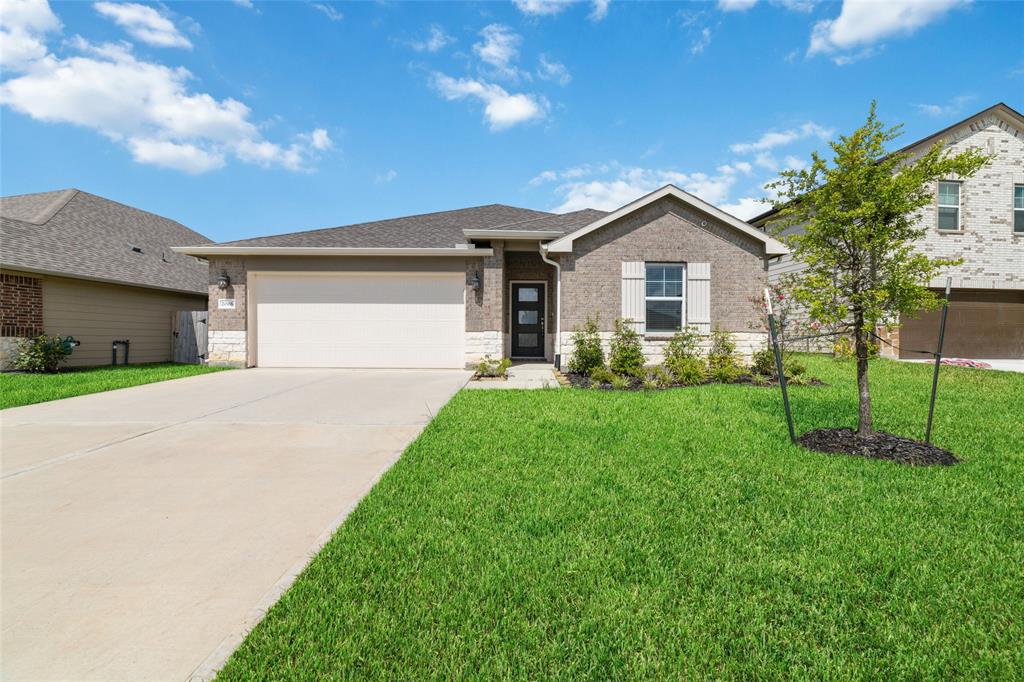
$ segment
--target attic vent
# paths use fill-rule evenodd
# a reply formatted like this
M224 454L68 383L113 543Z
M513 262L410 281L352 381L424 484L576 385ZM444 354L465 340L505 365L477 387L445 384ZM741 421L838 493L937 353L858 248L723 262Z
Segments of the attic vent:
M129 246L130 250L136 253L142 254L143 252L142 248L139 246L129 243L128 244L128 248Z

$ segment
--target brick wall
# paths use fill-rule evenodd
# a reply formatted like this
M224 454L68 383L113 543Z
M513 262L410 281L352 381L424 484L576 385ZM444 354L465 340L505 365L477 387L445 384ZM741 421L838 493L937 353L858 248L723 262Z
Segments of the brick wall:
M43 300L41 279L29 276L9 273L0 273L0 337L30 337L43 333Z
M574 253L561 254L562 272L562 332L569 332L592 314L599 313L602 331L611 331L614 318L621 317L621 263L625 261L711 262L711 324L732 332L748 332L748 322L756 318L747 296L755 295L763 288L766 277L766 265L762 243L710 217L699 214L674 198L666 198L574 242Z
M209 331L246 331L246 292L247 270L245 258L211 258L209 262L209 278L208 282L209 300ZM235 299L235 309L218 309L218 299L231 299ZM226 273L230 279L230 283L226 290L219 289L218 280L222 273Z
M502 327L503 291L504 281L504 254L503 241L492 241L493 255L488 257L466 258L466 332L483 332L500 331ZM475 275L480 281L480 287L475 291L468 284Z

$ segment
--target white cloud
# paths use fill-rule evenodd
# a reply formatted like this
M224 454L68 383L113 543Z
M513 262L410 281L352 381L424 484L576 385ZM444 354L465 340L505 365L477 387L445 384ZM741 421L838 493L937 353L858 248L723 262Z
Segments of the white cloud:
M754 6L757 2L757 0L718 0L718 7L721 11L728 12L742 12L747 10Z
M542 54L539 59L539 63L537 71L537 76L543 80L551 80L556 82L562 86L568 85L571 81L571 75L566 67L561 63L549 60L546 55Z
M935 117L953 116L962 112L965 105L974 100L976 97L969 95L957 96L942 104L931 104L923 103L914 105L920 113L930 116Z
M377 173L375 177L375 184L387 184L395 180L398 176L398 172L393 169L389 169L389 170L383 173Z
M748 220L769 209L770 205L760 198L750 197L742 197L735 202L720 204L718 208L742 220Z
M521 37L502 24L490 24L479 31L483 41L473 44L473 50L479 59L493 68L493 76L516 80L519 76L520 70L512 63L518 59Z
M324 14L331 22L337 22L344 19L344 14L333 7L334 6L324 3L312 3L311 7Z
M131 138L126 142L134 159L138 162L182 171L193 174L198 174L223 167L225 163L224 154L217 152L210 152L188 143L177 143L166 140L143 138Z
M609 8L610 0L594 0L593 2L591 11L588 17L591 21L598 22L603 20L607 15Z
M922 27L940 18L954 8L966 4L966 0L888 0L884 2L869 0L844 0L839 16L833 19L819 21L813 26L807 54L811 56L817 54L834 55L832 60L839 64L846 64L874 53L873 45L886 38L898 35L910 35Z
M453 37L446 34L439 24L431 24L429 31L429 36L425 39L421 41L415 41L410 44L416 51L435 53L456 40Z
M824 140L830 139L834 131L812 122L806 122L797 128L781 131L773 131L765 133L757 140L752 142L730 144L730 151L739 154L754 152L763 152L779 146L787 145L798 140L814 137Z
M45 0L1 0L0 5L0 67L17 71L44 57L48 51L44 41L46 34L59 30L62 26Z
M253 0L232 0L233 4L249 9L254 9Z
M571 4L573 0L514 0L514 4L518 8L520 12L529 16L548 16L558 14L564 10Z
M246 162L298 171L308 170L312 161L331 144L326 130L318 129L297 137L287 146L266 140L257 125L251 121L251 111L243 102L230 98L219 100L209 94L190 90L191 73L183 67L175 68L137 58L127 43L94 45L76 35L66 46L77 53L61 58L49 53L25 67L21 75L0 82L0 104L38 120L75 125L91 129L127 148L137 162L199 174L223 166L228 154Z
M669 169L656 169L636 167L626 167L614 162L603 164L578 166L562 171L544 171L529 182L533 187L549 182L565 181L554 189L560 203L553 211L562 212L591 208L603 210L613 210L667 184L674 184L710 203L717 204L725 200L736 180L735 168L723 167L714 175L699 172L685 173Z
M492 131L502 130L521 123L545 118L548 107L547 101L538 96L520 93L510 93L498 85L468 78L456 79L436 71L432 78L432 86L444 97L449 100L459 100L467 98L474 98L484 103L484 114Z
M711 41L711 31L709 27L704 27L693 42L690 49L691 53L695 55L700 54L707 48Z
M779 169L779 163L774 156L767 152L758 152L755 157L754 164L759 167L775 172Z
M142 42L158 47L178 47L192 49L192 44L178 29L172 21L150 6L134 3L96 2L93 7L99 14L110 19L127 31L130 36Z

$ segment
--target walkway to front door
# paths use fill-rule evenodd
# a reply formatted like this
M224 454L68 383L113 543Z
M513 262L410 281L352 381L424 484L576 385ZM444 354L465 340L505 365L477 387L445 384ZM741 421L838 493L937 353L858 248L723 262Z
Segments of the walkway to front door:
M545 284L537 281L537 283L511 283L511 311L512 315L511 332L511 358L543 358L545 354L544 346Z

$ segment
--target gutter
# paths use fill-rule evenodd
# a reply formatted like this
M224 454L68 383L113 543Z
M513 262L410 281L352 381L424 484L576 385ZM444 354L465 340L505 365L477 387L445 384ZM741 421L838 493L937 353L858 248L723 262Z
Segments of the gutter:
M548 256L548 244L539 244L539 255L544 262L554 267L556 271L555 294L555 325L554 364L557 369L561 370L561 340L560 336L561 290L561 269L560 265L557 261L551 260Z
M202 257L236 255L261 256L385 256L468 257L485 257L493 255L493 249L456 247L446 248L352 248L330 247L269 247L235 246L184 246L170 248L173 252Z

